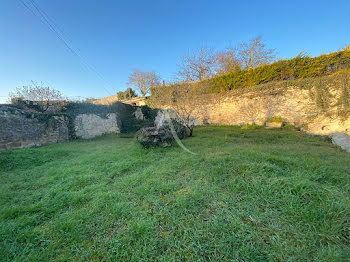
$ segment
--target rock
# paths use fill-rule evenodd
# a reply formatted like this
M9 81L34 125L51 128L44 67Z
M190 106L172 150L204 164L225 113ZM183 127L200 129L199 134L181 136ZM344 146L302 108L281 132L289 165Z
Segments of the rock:
M140 144L144 147L158 146L162 147L166 147L171 146L173 141L175 138L182 139L185 137L186 131L185 127L177 121L173 120L169 120L167 121L163 121L161 126L141 128L137 133L137 138Z
M135 111L134 114L135 118L140 120L144 120L145 118L143 112L142 114L142 110L139 106Z
M141 128L137 133L137 138L140 144L144 147L150 147L154 146L167 147L171 146L174 139L174 138L170 129L163 127L159 128L155 127L144 127L146 128Z
M186 135L186 129L182 124L175 120L170 121L172 122L174 130L177 135L179 139L184 139ZM169 126L169 123L168 124Z
M154 122L156 127L159 128L166 128L171 130L173 128L179 139L183 139L185 137L186 133L186 128L179 122L177 117L173 110L160 110L158 113Z
M266 128L281 128L283 124L282 122L266 122Z
M350 136L345 133L338 133L340 132L336 133L330 134L330 136L332 139L332 143L337 145L341 147L344 150L350 153Z
M180 139L181 139L185 138L186 134L186 128L179 122L173 119L169 119L165 121L163 121L161 126L158 125L157 128L164 128L169 130L172 132L176 133L177 137Z

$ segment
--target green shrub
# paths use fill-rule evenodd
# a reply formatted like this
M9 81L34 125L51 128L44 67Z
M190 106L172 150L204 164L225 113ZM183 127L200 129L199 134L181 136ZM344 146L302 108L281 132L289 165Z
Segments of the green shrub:
M286 123L283 127L283 129L292 130L296 130L297 129L294 125L290 123Z
M200 87L205 89L206 93L218 93L223 91L258 85L275 81L291 80L330 75L340 71L346 71L350 69L350 50L342 50L344 51L335 52L312 58L305 55L301 54L294 58L287 60L280 60L271 64L260 66L254 69L246 69L213 77L199 83ZM151 90L152 96L161 94L167 88L171 88L171 85L167 87L156 87Z
M283 119L280 117L271 117L271 118L266 121L269 122L280 122L278 123L283 122Z
M208 92L212 93L244 87L252 86L267 83L273 81L291 80L329 75L341 70L345 70L350 68L350 51L341 51L312 58L304 55L299 55L291 60L280 60L274 63L258 67L254 69L247 69L237 72L230 73L223 75L217 76L207 80L209 88Z
M148 107L150 106L144 105L146 106L141 106L141 109L145 119L149 120L154 121L157 115L159 110L154 108Z

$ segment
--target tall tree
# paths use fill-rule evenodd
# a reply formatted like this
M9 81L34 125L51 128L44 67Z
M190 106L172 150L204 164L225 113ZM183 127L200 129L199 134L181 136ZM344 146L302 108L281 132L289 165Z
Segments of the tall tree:
M201 81L212 76L214 71L215 65L215 58L213 49L204 46L194 50L194 51L190 52L182 57L181 62L179 66L178 76L183 80L191 82Z
M143 72L138 70L134 70L132 74L129 77L129 85L130 85L134 87L140 92L143 97L146 96L149 92L151 87L158 86L160 85L159 80L159 76L154 72L156 71L147 72Z
M255 37L257 38L252 39L247 43L243 43L238 45L238 54L241 61L244 67L248 69L251 69L261 65L270 63L271 62L276 58L275 49L267 49L262 41L262 36Z
M129 99L133 97L136 97L136 95L135 91L131 88L130 87L128 88L124 91L124 97L125 99Z
M133 97L136 97L137 96L135 92L132 88L128 87L130 88L127 88L124 92L122 91L117 92L117 96L118 100L129 99Z

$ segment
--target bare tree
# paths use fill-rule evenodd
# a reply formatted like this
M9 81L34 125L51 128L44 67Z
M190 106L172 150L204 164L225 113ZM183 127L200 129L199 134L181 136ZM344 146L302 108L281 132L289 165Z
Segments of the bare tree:
M46 105L46 108L42 111L46 111L50 107L50 102L55 101L59 101L66 100L66 99L59 90L54 89L48 86L44 86L43 83L38 84L34 81L30 81L32 82L27 86L23 86L22 88L17 88L13 91L9 93L9 97L10 97L12 102L18 99L33 101L42 102L43 105Z
M238 57L237 56L237 48L232 47L228 47L225 51L220 51L215 54L215 57L217 64L216 74L223 74L237 71L241 69L242 68L242 64Z
M215 58L213 49L204 46L194 50L193 52L189 52L187 55L183 56L181 62L179 66L178 76L182 79L189 82L201 81L212 76L214 72L215 64Z
M262 41L262 37L258 36L247 43L243 43L238 45L238 54L241 61L244 67L250 69L254 68L258 66L272 62L275 58L276 57L275 53L275 49L266 49L265 45Z
M129 85L130 85L136 88L140 92L143 97L146 96L149 92L151 87L158 86L160 85L158 75L154 72L156 71L147 72L143 72L138 70L134 70L132 74L129 77Z
M188 129L190 133L189 136L193 136L193 131L195 124L195 119L193 115L194 114L195 106L193 103L194 97L193 91L195 91L191 88L191 84L184 84L180 86L178 85L174 86L173 91L171 94L170 103L171 107L176 111L177 117L184 126Z
M350 45L346 45L341 49L344 51L350 51Z
M207 105L211 103L212 98L210 94L205 94L204 88L200 87L204 83L192 83L185 82L181 83L177 83L163 88L159 88L158 92L153 93L150 101L149 102L152 106L160 108L172 109L175 112L177 120L186 127L189 131L189 136L192 136L195 125L197 124L201 119L204 123L207 118L208 109Z

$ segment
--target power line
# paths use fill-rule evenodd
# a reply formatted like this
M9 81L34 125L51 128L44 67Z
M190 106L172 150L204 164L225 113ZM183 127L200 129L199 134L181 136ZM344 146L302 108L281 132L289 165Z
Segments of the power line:
M96 69L93 65L88 63L86 58L85 58L80 54L74 50L74 48L70 45L68 41L64 39L63 34L58 32L57 27L53 21L47 14L44 10L42 10L34 0L30 0L26 3L24 0L20 0L24 6L46 26L53 32L56 36L66 47L73 55L79 58L80 62L97 75L102 81L106 83L107 82L104 78ZM110 95L112 95L110 91L104 87L102 86L103 89ZM35 8L35 10L31 8L28 4L28 2Z
M35 0L29 0L34 7L36 9L40 16L39 18L42 22L44 21L44 24L48 26L51 31L56 34L56 35L68 49L73 55L77 56L86 67L92 71L104 82L106 82L106 81L100 73L90 64L87 61L82 55L75 51L71 45L63 38L63 35L59 35L61 34L56 30L55 25L50 24L50 20L53 21L34 1ZM104 90L111 95L111 94L107 89L103 87ZM41 18L45 19L44 20L40 19Z
M49 18L49 16L33 1L35 0L29 0L39 13L41 17L43 17L47 24L57 36L71 52L81 60L85 66L96 74L103 82L107 82L100 73L96 70L94 66L88 63L86 58L85 58L80 54L74 50L71 46L59 33L56 29L54 25L51 24L49 20L53 21L53 20ZM103 87L107 93L111 94L108 90Z

